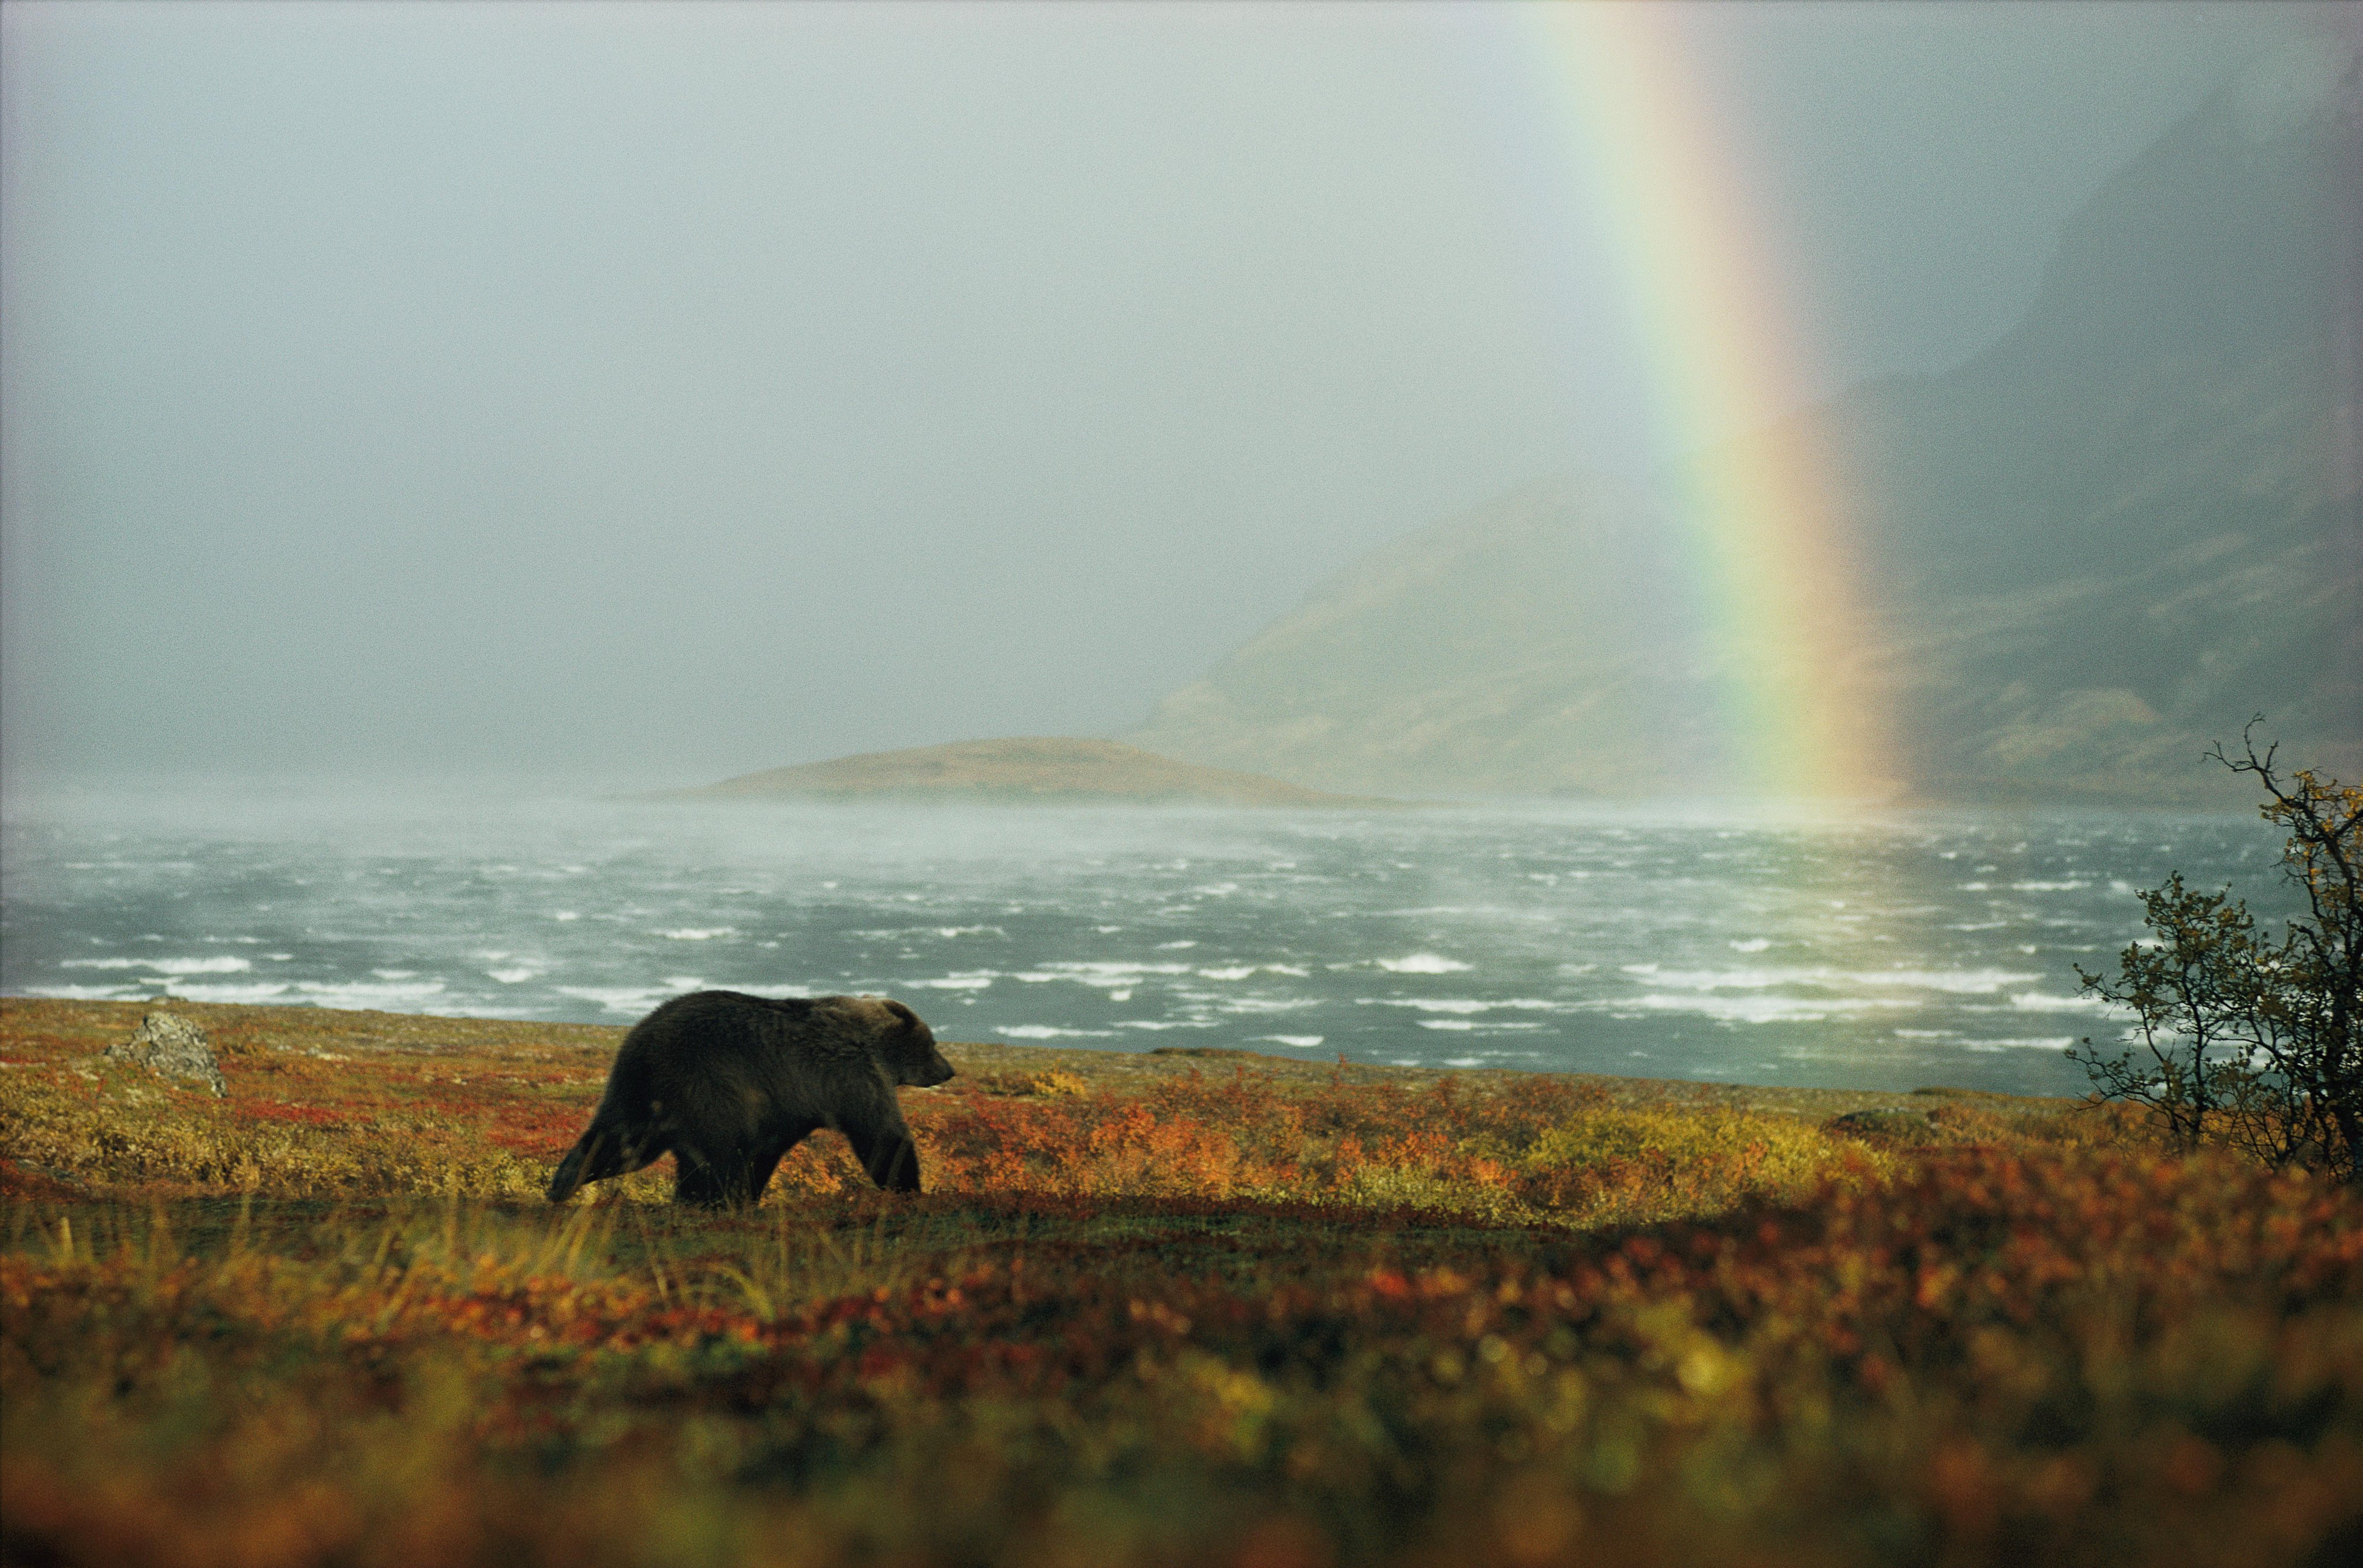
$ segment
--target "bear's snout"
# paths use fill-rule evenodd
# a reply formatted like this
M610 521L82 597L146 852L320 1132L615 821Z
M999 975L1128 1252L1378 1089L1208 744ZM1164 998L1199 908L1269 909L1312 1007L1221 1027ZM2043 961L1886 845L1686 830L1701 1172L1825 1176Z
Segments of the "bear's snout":
M932 1053L931 1060L925 1064L915 1086L931 1087L938 1085L956 1076L956 1071L940 1053Z

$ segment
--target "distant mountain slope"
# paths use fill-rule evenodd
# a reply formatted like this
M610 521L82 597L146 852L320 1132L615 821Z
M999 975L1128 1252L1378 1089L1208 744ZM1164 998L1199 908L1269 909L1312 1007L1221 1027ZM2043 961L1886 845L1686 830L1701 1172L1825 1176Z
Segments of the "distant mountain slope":
M2357 448L2357 211L2363 194L2363 102L2353 53L2314 50L2260 61L2112 180L2067 227L2037 304L2010 337L1951 373L1859 387L1754 440L1835 450L1856 481L1875 645L1862 673L1892 697L1906 787L1926 797L2224 801L2231 783L2195 759L2260 710L2290 759L2363 777L2363 491ZM1727 787L1739 776L1707 720L1728 673L1700 667L1681 562L1641 539L1667 537L1648 496L1572 482L1533 488L1377 552L1159 706L1133 740L1163 751L1342 788L1424 793L1640 792Z
M754 773L685 794L707 796L810 796L843 798L960 798L1052 802L1199 803L1269 806L1371 806L1397 804L1329 795L1270 778L1184 762L1109 740L1058 738L1021 738L982 740L865 754Z
M1538 484L1374 552L1221 662L1208 677L1166 697L1134 741L1182 755L1356 790L1489 794L1627 793L1725 767L1689 629L1662 612L1672 563L1642 494L1596 480ZM1647 755L1636 756L1633 741L1649 736Z
M1913 629L1906 742L1922 788L1949 795L2140 795L2169 799L2212 797L2229 782L2189 760L2260 711L2291 756L2352 778L2363 773L2363 497L2357 441L2357 339L2363 305L2363 87L2352 50L2305 47L2258 61L2106 184L2068 225L2034 309L2006 339L1949 376L1849 395L1819 416L1863 475L1884 544L1882 572L1896 623Z

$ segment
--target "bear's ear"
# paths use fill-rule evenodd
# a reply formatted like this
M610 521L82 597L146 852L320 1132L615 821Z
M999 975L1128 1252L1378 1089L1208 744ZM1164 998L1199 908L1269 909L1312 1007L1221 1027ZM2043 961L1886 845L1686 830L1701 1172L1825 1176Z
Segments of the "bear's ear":
M883 1007L896 1018L905 1029L921 1028L921 1021L911 1008L898 1001L882 998Z

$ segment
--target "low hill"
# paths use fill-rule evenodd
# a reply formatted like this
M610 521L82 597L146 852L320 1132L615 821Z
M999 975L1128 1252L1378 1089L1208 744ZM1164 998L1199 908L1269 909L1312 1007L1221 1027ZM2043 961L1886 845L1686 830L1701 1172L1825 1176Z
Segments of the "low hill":
M1084 739L1031 737L978 740L863 754L752 773L686 794L709 797L937 798L1072 803L1198 804L1288 807L1394 806L1401 802L1319 792L1266 776L1186 762L1114 741Z

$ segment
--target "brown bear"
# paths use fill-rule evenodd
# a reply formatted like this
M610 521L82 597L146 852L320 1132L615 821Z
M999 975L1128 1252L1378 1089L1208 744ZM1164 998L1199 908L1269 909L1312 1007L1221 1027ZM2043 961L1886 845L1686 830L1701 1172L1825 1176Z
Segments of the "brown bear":
M782 1157L807 1135L824 1127L841 1131L879 1187L912 1193L921 1189L915 1149L896 1101L896 1085L934 1086L954 1076L927 1027L903 1003L871 997L766 998L723 990L687 994L664 1003L627 1034L590 1126L560 1162L547 1192L551 1203L565 1202L584 1184L644 1168L670 1151L676 1159L674 1201L718 1207L757 1203Z

